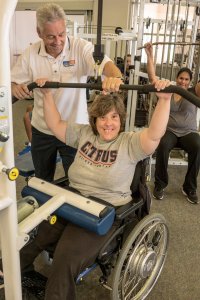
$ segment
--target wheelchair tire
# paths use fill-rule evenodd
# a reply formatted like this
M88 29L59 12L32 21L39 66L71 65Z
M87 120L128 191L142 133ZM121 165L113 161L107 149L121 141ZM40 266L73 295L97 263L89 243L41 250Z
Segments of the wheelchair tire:
M128 236L123 246L115 267L113 273L111 299L114 300L140 300L145 299L152 289L156 282L161 272L166 259L169 237L169 233L165 218L160 214L155 213L147 216L140 221L134 228Z

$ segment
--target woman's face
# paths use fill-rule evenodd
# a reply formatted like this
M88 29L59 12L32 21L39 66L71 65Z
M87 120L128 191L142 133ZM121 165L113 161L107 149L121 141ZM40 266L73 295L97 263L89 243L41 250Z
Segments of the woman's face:
M181 72L177 78L176 77L176 82L177 86L179 86L185 89L188 89L190 84L190 77L188 73L189 72L182 72L182 74Z
M100 117L97 117L96 123L96 127L101 139L105 141L109 141L113 140L118 136L120 129L121 124L119 115L114 108L112 110L105 115Z

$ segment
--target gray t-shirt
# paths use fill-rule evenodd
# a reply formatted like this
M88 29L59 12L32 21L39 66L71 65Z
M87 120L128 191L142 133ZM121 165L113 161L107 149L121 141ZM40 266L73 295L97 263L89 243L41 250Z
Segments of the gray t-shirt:
M197 116L197 107L193 104L186 100L187 99L181 98L179 102L175 102L173 96L172 97L170 111L169 122L168 120L167 130L173 132L176 136L180 137L188 134L192 132L196 132L197 130L197 120L196 122ZM187 90L195 94L195 88L191 88Z
M89 125L74 124L68 126L66 136L66 144L78 149L75 159L69 170L69 174L70 186L80 191L85 197L93 196L104 200L116 206L123 205L131 201L131 194L130 187L133 177L135 171L135 167L138 161L147 157L141 148L139 136L141 133L127 132L120 133L116 139L109 142L102 141L99 136L94 135L93 131Z

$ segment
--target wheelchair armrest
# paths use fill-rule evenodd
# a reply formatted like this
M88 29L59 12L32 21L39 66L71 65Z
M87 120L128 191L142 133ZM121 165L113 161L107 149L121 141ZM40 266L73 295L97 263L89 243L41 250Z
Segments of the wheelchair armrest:
M69 187L69 180L67 176L64 176L60 178L53 181L52 184L57 185L64 188L67 187Z
M141 207L144 203L143 199L140 198L139 201L135 202L132 201L129 203L116 209L116 217L115 215L116 220L122 220Z

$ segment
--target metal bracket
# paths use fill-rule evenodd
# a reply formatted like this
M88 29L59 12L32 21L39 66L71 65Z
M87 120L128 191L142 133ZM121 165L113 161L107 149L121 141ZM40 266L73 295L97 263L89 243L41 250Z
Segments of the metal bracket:
M27 242L28 242L30 238L28 234L22 233L20 233L17 239L17 250L18 250L22 249Z

